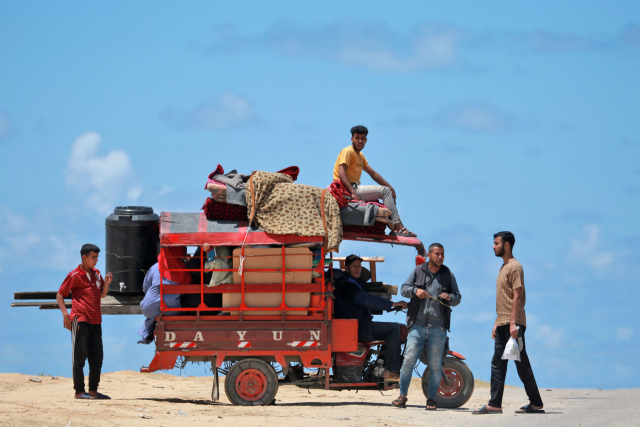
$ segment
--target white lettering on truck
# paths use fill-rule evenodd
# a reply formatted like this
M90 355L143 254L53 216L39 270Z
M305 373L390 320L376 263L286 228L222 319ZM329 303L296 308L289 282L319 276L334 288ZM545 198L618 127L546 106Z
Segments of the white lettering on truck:
M194 342L197 341L204 341L202 334L200 331L198 331L195 336L193 340Z
M321 331L310 331L310 340L320 340L320 337Z
M236 331L239 335L239 340L244 340L244 335L245 335L247 331Z
M165 341L175 341L176 337L175 333L173 332L165 332Z
M273 335L273 339L276 341L280 341L282 338L283 331L272 331Z

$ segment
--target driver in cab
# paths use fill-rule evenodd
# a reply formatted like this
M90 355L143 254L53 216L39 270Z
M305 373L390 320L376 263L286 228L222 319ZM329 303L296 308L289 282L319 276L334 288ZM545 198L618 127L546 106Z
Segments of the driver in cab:
M398 323L373 321L372 310L381 311L389 311L396 307L407 309L406 301L394 302L370 294L363 290L364 281L360 278L362 270L362 258L352 254L345 259L345 270L343 275L336 280L335 291L335 318L342 319L358 319L358 340L362 342L371 342L381 340L385 340L385 371L383 377L386 382L399 382L401 363L401 329Z

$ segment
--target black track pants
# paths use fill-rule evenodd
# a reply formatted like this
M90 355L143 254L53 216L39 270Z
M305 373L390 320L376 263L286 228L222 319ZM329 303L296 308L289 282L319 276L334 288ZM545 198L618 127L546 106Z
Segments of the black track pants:
M488 405L495 407L502 407L502 401L506 375L507 371L508 360L503 360L502 357L507 343L510 338L510 324L496 327L496 333L494 353L491 365L491 398ZM543 404L530 363L526 350L526 344L524 334L526 327L519 325L523 344L523 348L520 352L521 362L515 361L517 372L523 384L531 405L542 407Z
M72 367L74 387L76 394L85 393L84 370L85 360L88 359L89 367L89 391L97 391L100 380L101 369L103 361L103 353L101 324L90 324L86 322L78 322L76 317L72 323Z

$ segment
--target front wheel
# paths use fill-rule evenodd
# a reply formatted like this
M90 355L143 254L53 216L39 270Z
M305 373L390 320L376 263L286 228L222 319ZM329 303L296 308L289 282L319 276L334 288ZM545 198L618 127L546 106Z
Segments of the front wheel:
M474 389L474 378L472 373L468 366L461 360L454 357L445 357L443 360L443 370L451 385L447 385L442 378L435 400L438 407L447 408L456 408L465 404L470 398ZM429 381L429 366L424 371L422 378L422 387L425 397L427 396Z
M278 390L278 382L277 375L272 366L263 360L252 358L248 358L238 362L232 366L225 379L225 392L230 402L235 405L248 406L263 406L268 405L273 401Z

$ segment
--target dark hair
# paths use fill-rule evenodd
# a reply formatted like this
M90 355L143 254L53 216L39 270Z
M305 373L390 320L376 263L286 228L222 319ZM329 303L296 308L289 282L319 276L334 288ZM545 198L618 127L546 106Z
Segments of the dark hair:
M86 244L84 245L83 245L80 252L81 256L87 255L87 256L92 252L99 253L100 249L95 245L91 244Z
M352 254L348 256L347 256L345 260L345 266L347 266L354 262L354 261L359 260L360 260L362 263L363 259L356 255Z
M432 252L430 251L434 248L442 248L444 251L444 248L442 244L438 243L433 243L429 246L428 251L430 253Z
M496 237L501 237L503 244L507 241L510 245L511 250L515 244L515 237L512 232L506 231L502 231L497 233L496 232L493 236L495 240Z
M353 137L356 134L361 134L368 135L368 130L365 126L359 125L358 125L351 128L351 133Z

